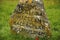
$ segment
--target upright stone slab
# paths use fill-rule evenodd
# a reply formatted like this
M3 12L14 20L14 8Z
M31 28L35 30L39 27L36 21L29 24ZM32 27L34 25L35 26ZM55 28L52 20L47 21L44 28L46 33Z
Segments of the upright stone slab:
M10 22L11 31L14 33L20 34L26 37L33 37L33 38L37 36L40 37L50 36L50 27L48 19L46 15L45 8L44 10L44 5L42 0L20 0L18 4L17 5L17 6L12 14L9 22Z

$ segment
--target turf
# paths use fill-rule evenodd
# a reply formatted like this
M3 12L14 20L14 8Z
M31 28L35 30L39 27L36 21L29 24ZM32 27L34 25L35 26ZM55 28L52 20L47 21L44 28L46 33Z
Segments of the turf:
M0 1L0 40L35 40L32 38L24 38L23 36L19 35L12 35L10 32L9 19L13 11L18 3L18 0L17 1L13 1L3 0L5 1ZM60 4L55 4L53 5L49 3L47 4L45 0L44 2L45 6L45 10L51 25L51 29L52 37L48 40L60 40ZM46 39L41 39L44 40Z

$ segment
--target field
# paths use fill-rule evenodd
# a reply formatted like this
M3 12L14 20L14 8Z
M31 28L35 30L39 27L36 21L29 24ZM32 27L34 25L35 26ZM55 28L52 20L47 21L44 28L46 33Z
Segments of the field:
M11 1L6 0L2 1L2 0L0 2L0 40L35 40L31 38L25 38L20 35L12 35L10 32L9 20L10 16L18 3L18 1L16 1L12 0L14 1L9 0ZM60 4L59 3L55 4L52 2L53 3L50 2L46 3L48 2L44 1L45 9L47 15L51 25L51 29L52 37L48 40L60 40ZM44 38L43 40L45 40Z

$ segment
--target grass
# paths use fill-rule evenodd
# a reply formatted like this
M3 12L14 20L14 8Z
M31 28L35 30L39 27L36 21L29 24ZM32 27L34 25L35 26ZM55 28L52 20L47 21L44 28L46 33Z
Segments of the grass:
M31 38L26 38L26 39L23 37L19 35L13 35L10 33L10 29L8 21L10 17L10 16L18 3L18 1L11 1L5 0L7 1L3 0L5 1L0 1L0 40L16 40L14 39L19 40L35 40ZM55 4L57 5L53 4L55 5L47 4L44 0L46 12L51 25L51 29L52 37L48 40L60 40L60 4ZM45 40L44 38L43 40Z

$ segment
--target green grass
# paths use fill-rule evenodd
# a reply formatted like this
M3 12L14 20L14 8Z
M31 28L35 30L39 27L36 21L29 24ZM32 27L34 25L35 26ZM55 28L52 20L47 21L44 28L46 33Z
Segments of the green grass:
M0 40L16 40L14 39L19 40L35 40L31 38L24 38L23 36L19 35L12 35L10 32L9 22L8 21L13 11L18 3L18 1L7 1L3 0L5 1L0 1ZM47 15L51 25L51 29L52 37L48 40L60 40L60 5L59 4L53 5L49 4L51 5L46 5L45 3L45 7ZM45 40L44 38L43 40Z

